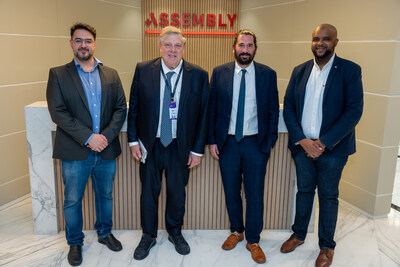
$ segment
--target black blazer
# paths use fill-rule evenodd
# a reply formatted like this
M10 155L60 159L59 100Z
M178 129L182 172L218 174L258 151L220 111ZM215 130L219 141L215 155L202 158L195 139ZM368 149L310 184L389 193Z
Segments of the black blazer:
M355 153L356 149L355 134L355 127L361 118L363 107L363 90L361 78L361 70L360 66L348 60L335 56L333 64L327 79L323 97L323 116L319 139L327 147L323 155L328 155L342 157ZM286 92L284 100L284 109L283 114L290 138L289 143L289 148L292 153L296 153L301 147L293 144L305 138L301 125L306 85L313 67L313 59L294 68Z
M85 92L77 70L74 61L68 64L50 69L46 93L49 112L53 121L57 126L54 144L53 157L64 160L82 160L88 157L90 149L86 147L85 143L92 133L92 121ZM105 66L98 65L101 82L102 91L100 131L107 139L109 144L107 148L102 151L101 155L104 159L109 160L116 158L121 152L118 135L126 117L126 100L120 79L116 70L110 68Z
M206 140L208 114L207 113L207 108L209 93L208 73L199 67L186 61L183 61L182 86L179 102L179 106L177 124L177 141L180 154L181 160L187 161L190 151L201 154L203 154ZM128 123L128 142L138 141L140 139L149 153L151 153L156 137L160 113L160 80L161 58L157 58L149 61L143 62L137 64L131 88L129 104Z
M278 135L279 103L277 84L276 72L267 66L256 62L254 62L255 71L257 108L258 130L258 146L260 151L268 154L276 142ZM228 135L232 105L233 81L235 62L230 62L216 67L213 71L210 85L211 89L209 104L210 122L208 137L208 144L217 144L219 150L221 151Z

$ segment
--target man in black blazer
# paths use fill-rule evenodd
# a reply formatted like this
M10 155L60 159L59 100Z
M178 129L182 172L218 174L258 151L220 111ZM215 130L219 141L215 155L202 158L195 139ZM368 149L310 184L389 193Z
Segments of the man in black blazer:
M231 234L221 247L226 250L232 250L238 242L243 240L245 231L247 243L246 248L251 251L252 258L258 263L262 263L266 261L264 253L258 244L263 226L263 208L264 186L266 167L270 152L278 137L277 131L278 127L279 107L276 72L267 66L253 61L257 47L256 37L254 33L248 30L242 30L237 33L232 48L236 61L216 67L213 72L210 86L211 90L209 103L210 123L208 139L209 148L213 157L219 160L227 207L230 223ZM246 200L246 226L244 226L241 193L242 182L243 182Z
M355 127L361 118L363 107L363 93L360 66L350 61L341 58L335 55L334 51L338 41L336 28L328 24L321 24L313 31L311 49L315 58L294 68L284 99L284 118L290 136L289 147L296 165L298 191L296 195L296 210L295 221L292 227L293 233L289 239L282 245L281 252L285 253L293 251L296 247L304 243L312 210L315 189L318 188L319 208L319 223L318 230L320 253L316 261L316 266L331 266L335 248L334 235L336 225L338 209L338 188L341 174L349 155L355 153L356 144L355 137Z
M142 238L134 253L134 258L138 260L144 259L156 242L158 223L158 200L161 188L161 182L162 172L165 171L167 191L167 198L165 218L169 241L173 243L177 252L183 255L190 253L190 247L183 237L181 231L185 209L186 186L188 182L190 169L198 165L204 152L207 130L207 106L209 93L208 74L201 68L182 59L186 41L181 30L171 26L164 28L160 36L159 46L162 57L137 64L131 88L128 119L128 139L132 155L137 160L141 160L140 169L140 177L142 185L141 204L141 224L143 232Z
M82 264L82 248L84 236L82 230L82 199L89 176L91 176L95 196L96 218L95 227L98 237L98 241L114 251L122 251L122 244L111 234L112 222L112 195L113 181L116 169L116 158L121 152L118 135L126 117L126 101L121 82L115 70L105 66L93 55L96 45L96 31L92 26L82 23L77 23L70 28L71 37L70 44L74 54L73 61L65 65L50 69L47 90L47 98L48 108L52 119L57 126L54 144L53 158L61 159L62 167L62 176L65 187L65 198L63 207L66 231L66 236L70 250L68 256L69 263L74 266Z

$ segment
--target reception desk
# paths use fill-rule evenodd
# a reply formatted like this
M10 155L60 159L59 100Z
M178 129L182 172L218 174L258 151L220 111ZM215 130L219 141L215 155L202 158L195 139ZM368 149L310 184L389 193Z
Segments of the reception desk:
M34 232L38 234L45 234L56 233L64 228L64 224L62 207L63 201L63 187L59 161L52 159L52 142L55 132L55 126L49 115L46 101L34 103L25 107L26 126L29 158L29 164L34 228ZM229 225L219 168L218 161L213 159L207 149L200 165L191 171L187 191L186 211L183 229L228 229ZM289 229L293 221L295 186L295 170L293 161L287 148L288 134L280 113L279 124L279 138L271 154L266 173L264 201L264 229ZM117 160L117 168L113 194L114 200L113 215L114 229L125 230L140 229L140 200L141 188L139 176L139 163L132 159L127 142L126 121L119 136L122 147L122 153ZM95 219L94 194L89 180L83 201L84 229L93 229ZM165 178L163 184L159 202L159 229L165 229L164 217L165 205ZM314 228L314 220L311 220L310 229Z

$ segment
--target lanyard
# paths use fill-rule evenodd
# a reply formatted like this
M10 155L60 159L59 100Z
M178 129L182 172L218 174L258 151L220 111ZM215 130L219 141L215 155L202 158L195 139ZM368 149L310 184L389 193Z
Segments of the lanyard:
M181 75L183 68L183 63L182 65L178 75L173 91L172 90L172 89L167 81L167 78L163 70L162 65L161 68L161 72L165 82L166 86L168 89L170 93L171 97L171 102L174 102L174 96L176 91L177 85L181 76Z

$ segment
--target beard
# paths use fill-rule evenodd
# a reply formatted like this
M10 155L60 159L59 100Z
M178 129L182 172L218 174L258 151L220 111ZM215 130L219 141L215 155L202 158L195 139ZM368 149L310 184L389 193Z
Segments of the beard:
M248 65L252 62L254 58L254 54L244 53L240 53L239 55L235 49L234 57L235 55L235 58L239 64L244 65ZM243 55L248 55L248 58L246 59L242 59L241 56Z
M88 49L79 49L76 51L74 51L74 55L80 60L82 61L86 61L90 60L93 56L93 52L92 52ZM85 51L88 53L85 55L81 54L80 51L84 52Z
M324 50L326 51L321 55L318 55L317 52L317 48L313 48L312 51L315 57L315 58L319 59L323 59L326 58L331 55L333 51L329 49Z

